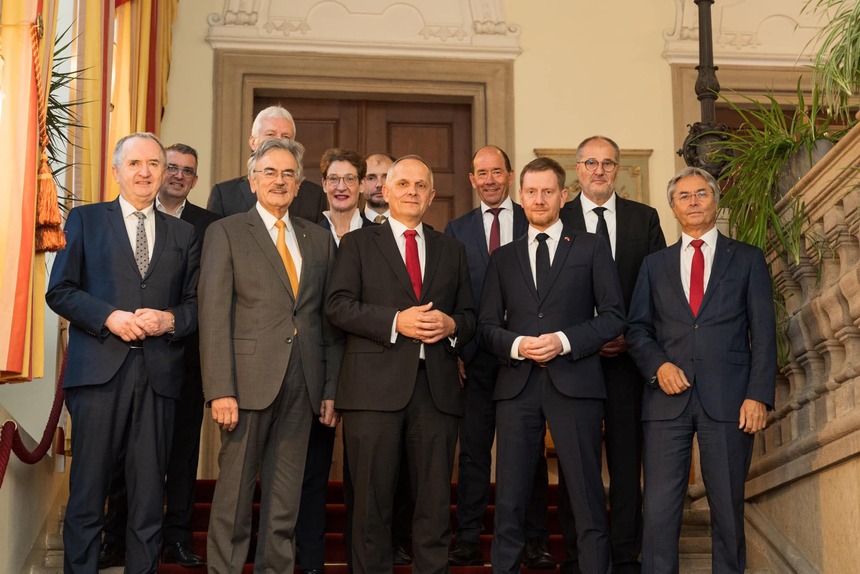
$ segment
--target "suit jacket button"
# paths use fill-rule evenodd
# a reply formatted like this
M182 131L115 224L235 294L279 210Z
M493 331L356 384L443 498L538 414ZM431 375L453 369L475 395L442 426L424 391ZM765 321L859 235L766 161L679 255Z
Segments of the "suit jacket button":
M413 343L419 344L421 341L418 339L413 339Z
M694 324L693 326L694 330L697 330L699 328L698 324Z
M141 289L145 289L146 287L146 283L141 283L140 285Z
M544 315L541 311L538 315L539 318L543 318L544 316Z
M290 344L292 342L292 338L290 337L289 336L286 340L286 343Z

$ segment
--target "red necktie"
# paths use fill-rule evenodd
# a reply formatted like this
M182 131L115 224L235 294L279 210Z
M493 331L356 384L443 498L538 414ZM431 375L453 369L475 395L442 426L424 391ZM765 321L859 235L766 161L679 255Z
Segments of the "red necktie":
M416 238L417 232L414 230L407 230L403 233L406 240L406 267L417 299L420 301L422 285L422 279L420 262L418 254L418 248Z
M494 208L489 208L487 211L493 215L493 220L491 224L489 239L489 247L488 251L490 255L500 246L500 229L499 212L505 208L499 207Z
M690 293L689 300L691 309L694 316L698 314L704 293L704 256L701 247L705 242L700 239L689 242L695 249L692 260L690 282Z

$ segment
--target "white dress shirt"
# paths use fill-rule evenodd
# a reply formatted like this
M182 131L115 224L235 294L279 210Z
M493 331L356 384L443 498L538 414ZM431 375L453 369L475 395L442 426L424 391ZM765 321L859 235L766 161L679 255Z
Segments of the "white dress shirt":
M514 239L513 234L513 203L509 196L498 206L502 208L498 215L500 226L500 246L508 244ZM494 218L493 214L489 212L490 207L483 202L481 202L480 206L483 217L483 222L485 235L485 239L489 248L490 233L492 224Z
M120 194L119 199L119 203L130 244L133 252L136 248L137 228L139 219L134 213L138 211L145 215L144 225L147 238L148 253L150 262L153 254L155 239L155 226L154 203L141 210L138 210L127 201Z
M603 207L607 209L603 213L608 229L613 259L615 258L617 240L616 239L617 222L616 219L616 194L613 192L607 202L600 206L588 199L584 193L580 193L581 202L586 229L590 233L597 233L598 216L594 211L594 207Z
M405 265L406 259L406 239L403 233L410 228L393 218L389 218L388 221L399 250L402 259ZM423 286L423 280L425 268L425 241L422 222L414 229L417 233L415 237L418 249L418 254ZM396 328L399 310L395 315L392 325L390 343L395 344L398 334ZM420 347L419 358L424 359L425 357L423 342Z
M349 228L347 232L350 232L361 228L363 224L363 221L359 211L355 209L349 224ZM322 213L328 221L330 230L337 246L339 246L340 241L340 237L338 237L334 225L331 220L331 211L327 210Z
M382 215L387 219L390 218L390 210L386 210L383 214L378 213L366 205L364 211L365 216L368 220L372 222L376 222L375 219L377 216Z
M560 240L563 229L563 223L559 219L556 222L543 232L529 225L527 233L527 245L530 264L533 281L537 286L536 269L536 253L539 242L536 237L540 233L546 233L549 237L546 241L549 254L549 261L551 267ZM570 352L571 348L570 343L566 335L561 330L554 333L559 337L563 348L560 354L564 355ZM512 345L510 354L511 358L521 360L525 357L519 354L519 345L524 336L518 336L514 341Z
M155 204L155 208L159 211L166 214L173 216L180 219L184 210L187 200L183 200L177 209L175 214L168 212L167 210L160 200L156 195Z
M690 283L692 260L695 249L689 243L695 239L682 232L681 238L680 263L681 282L688 301L690 296ZM718 235L718 229L714 227L700 237L705 242L701 247L704 258L704 270L703 293L707 292L708 284L714 257L716 244Z
M286 225L285 230L285 239L286 245L295 266L297 277L301 279L302 257L297 241L294 228L291 223L288 211L282 219ZM255 207L260 215L269 234L273 242L276 246L277 240L278 230L275 224L278 219L270 213L258 202Z

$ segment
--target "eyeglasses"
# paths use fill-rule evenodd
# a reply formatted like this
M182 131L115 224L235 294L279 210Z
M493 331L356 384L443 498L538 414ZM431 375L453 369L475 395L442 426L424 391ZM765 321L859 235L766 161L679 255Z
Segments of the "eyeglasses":
M356 184L359 178L355 175L351 174L348 174L342 177L334 175L330 175L325 178L325 182L328 186L332 187L336 187L342 179L345 185L350 186Z
M711 192L707 190L699 190L693 193L683 192L679 193L675 196L675 200L681 203L689 203L695 197L699 201L703 201L709 196Z
M619 164L617 162L610 160L599 161L593 158L590 158L576 163L584 164L587 171L592 172L597 170L598 166L602 167L604 172L609 173L613 172Z
M254 173L261 173L265 179L276 179L279 175L285 182L294 181L296 178L296 174L294 170L289 170L279 171L272 168L266 168L262 170L253 170Z
M173 164L168 164L166 169L168 173L173 174L181 173L184 176L190 178L196 175L196 171L194 169L187 167L183 167Z

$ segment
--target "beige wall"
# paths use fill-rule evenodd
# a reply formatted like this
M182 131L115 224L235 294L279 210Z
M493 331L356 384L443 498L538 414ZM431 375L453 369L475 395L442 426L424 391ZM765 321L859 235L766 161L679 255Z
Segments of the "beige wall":
M543 10L535 10L535 4L516 0L506 0L507 21L520 26L522 54L515 61L515 98L516 170L534 157L534 147L575 147L582 138L598 133L612 137L624 148L653 149L650 186L654 205L660 212L669 242L678 237L673 217L662 199L662 192L675 167L671 98L671 73L663 54L663 31L673 25L675 14L672 2L625 2L623 15L614 3L574 3L558 0L542 3ZM182 0L174 30L173 58L168 89L168 102L162 128L164 143L181 141L197 148L201 156L199 182L190 199L204 205L211 185L213 51L205 40L207 30L206 15L212 8L208 0Z

